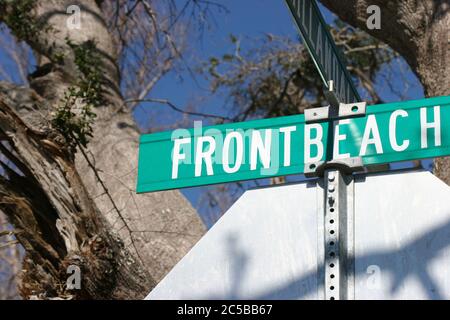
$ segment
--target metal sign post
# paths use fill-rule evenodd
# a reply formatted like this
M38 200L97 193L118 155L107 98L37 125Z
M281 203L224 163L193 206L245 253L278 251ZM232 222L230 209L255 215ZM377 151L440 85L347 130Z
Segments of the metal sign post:
M328 121L331 128L328 133L327 161L309 174L312 175L323 175L324 200L323 211L323 219L318 218L318 222L324 224L318 226L318 230L323 230L324 258L321 278L324 286L324 291L322 295L326 300L349 300L354 299L354 268L353 253L354 249L353 236L354 224L353 214L354 210L353 193L353 179L352 172L364 169L360 164L361 160L353 158L352 161L334 161L335 157L333 144L336 130L338 128L339 114L343 117L348 116L344 110L349 109L348 105L340 103L333 91L329 91L326 96L331 97L328 115ZM358 116L365 116L365 103L360 104L352 104L349 108L358 106ZM317 121L314 116L314 108L306 117L306 121ZM333 90L332 81L330 87Z
M341 299L350 300L354 299L354 200L354 183L352 175L344 175L341 171L333 169L327 169L324 178L324 193L325 197L324 206L324 255L324 296L326 300L337 300Z
M352 103L362 101L347 70L345 60L337 48L319 9L315 0L285 0L299 29L306 47L325 85L326 90L325 94L330 106L320 110L313 109L306 111L306 121L321 118L327 119L329 124L326 162L324 164L324 186L325 190L324 209L324 261L323 276L325 292L324 297L328 300L353 298L347 287L348 280L351 276L351 263L349 259L349 251L353 245L348 232L354 229L350 215L354 204L349 200L352 181L352 176L344 174L342 170L344 165L346 171L353 171L361 166L355 166L355 158L340 163L332 162L335 158L334 149L335 137L339 116L361 116L365 114L365 102L361 105L355 104L349 106L351 110L343 110L349 105L342 105L341 102ZM307 166L305 170L307 174L315 175L319 165ZM358 158L356 162L363 162Z

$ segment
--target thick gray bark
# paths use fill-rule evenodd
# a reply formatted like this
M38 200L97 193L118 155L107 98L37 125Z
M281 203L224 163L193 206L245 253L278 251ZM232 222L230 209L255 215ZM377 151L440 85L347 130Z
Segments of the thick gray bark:
M105 220L93 203L86 191L73 163L65 152L52 143L45 132L37 131L23 122L6 102L8 98L0 93L0 130L3 142L0 148L4 157L15 164L15 169L1 163L6 175L0 178L0 207L14 225L19 239L26 251L24 262L25 272L22 277L21 293L26 297L35 296L39 298L63 297L94 298L138 298L150 286L155 285L155 281L149 275L112 234ZM83 280L82 289L74 293L67 291L64 276L69 265L76 265L81 269Z

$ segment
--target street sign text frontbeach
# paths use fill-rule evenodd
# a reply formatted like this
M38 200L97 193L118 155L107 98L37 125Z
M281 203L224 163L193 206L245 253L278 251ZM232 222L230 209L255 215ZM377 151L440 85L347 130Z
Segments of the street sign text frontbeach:
M205 127L198 126L189 130L179 129L172 132L164 132L141 136L140 146L138 180L137 192L151 191L252 179L300 173L304 170L305 159L309 162L322 161L325 153L323 149L327 134L327 126L320 124L305 125L304 115L292 116ZM303 152L306 145L308 153Z
M364 117L339 120L335 128L333 145L327 145L329 122L312 123L306 124L303 115L299 115L206 127L197 127L189 130L179 129L174 131L143 135L140 142L140 148L137 192L145 192L211 184L303 173L305 165L324 161L327 148L332 147L334 159L361 157L364 165L368 165L435 157L450 155L450 122L445 120L450 118L450 97L438 97L427 99L368 106Z
M299 29L305 44L318 70L326 88L329 88L329 81L333 81L336 93L340 101L346 103L350 103L362 101L346 68L345 60L337 48L317 5L315 0L285 0Z

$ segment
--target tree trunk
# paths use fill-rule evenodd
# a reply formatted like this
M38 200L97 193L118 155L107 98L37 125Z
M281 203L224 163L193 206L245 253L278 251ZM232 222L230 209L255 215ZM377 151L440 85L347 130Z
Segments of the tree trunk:
M67 295L64 285L67 265L74 264L81 266L83 290L70 292L77 298L133 298L145 296L153 287L204 233L204 226L193 208L178 191L137 195L135 191L139 134L131 115L125 107L120 93L119 76L114 42L107 29L100 10L95 1L77 1L82 13L81 30L66 28L66 10L72 0L34 1L26 21L18 24L7 17L14 14L13 5L0 1L0 21L4 21L16 35L20 35L32 48L38 57L39 64L36 72L30 75L30 89L16 87L6 83L0 83L2 121L0 127L12 149L11 153L24 178L11 171L1 184L2 209L16 227L25 232L19 238L27 252L22 288L23 296L36 295L41 297L46 292L47 296ZM64 139L53 129L49 121L55 108L61 104L70 86L76 86L80 73L71 43L79 45L93 40L100 61L103 103L94 110L97 115L93 127L93 137L85 149L79 144L75 160L67 150ZM32 28L23 28L28 24L40 25L37 32Z
M343 0L339 1L329 0L321 0L322 3L342 20L365 31L389 45L403 56L423 85L426 97L450 95L450 4L448 0L425 0L421 1L411 0L394 1L374 0ZM450 185L450 157L436 159L434 173L446 183ZM381 10L381 29L368 30L366 22L368 17L367 8L371 5L378 5Z
M12 170L2 162L7 178L2 177L0 187L1 208L8 216L18 232L17 237L26 250L24 265L25 273L22 280L21 293L27 297L34 296L45 298L54 296L63 297L73 297L66 289L64 278L68 266L75 265L82 271L83 285L75 295L79 298L133 298L140 297L146 288L155 284L154 280L137 264L129 253L111 233L103 218L89 197L70 157L49 140L45 134L34 130L26 125L4 101L4 97L0 96L0 128L3 140L1 147L4 156L16 166L17 170ZM12 145L12 150L5 144Z

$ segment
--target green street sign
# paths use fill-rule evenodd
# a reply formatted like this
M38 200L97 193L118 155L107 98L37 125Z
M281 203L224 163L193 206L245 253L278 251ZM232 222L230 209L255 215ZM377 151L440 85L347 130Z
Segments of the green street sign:
M298 115L205 127L197 125L192 129L178 129L174 131L150 134L141 136L140 146L137 189L138 193L212 184L304 173L309 164L325 161L328 148L332 148L334 159L361 157L364 165L370 165L450 155L450 121L444 121L450 118L450 97L437 97L428 99L368 106L364 117L339 120L334 130L334 140L332 144L327 144L329 121L305 124L304 115Z
M336 46L315 0L286 0L286 3L299 29L305 44L327 89L329 89L329 81L333 81L337 95L340 101L344 103L350 103L362 101L354 85L351 77L346 68L345 59Z
M336 126L333 149L333 159L344 159L350 157L362 157L363 165L373 165L386 163L438 157L450 155L450 121L444 121L450 118L450 96L369 106L365 117L340 120Z
M304 115L291 116L206 127L197 126L188 130L179 129L172 132L165 132L146 135L141 136L140 145L137 192L143 192L253 179L301 173L304 169L305 159L319 160L323 158L324 150L317 150L317 144L322 147L327 135L327 127L320 124L305 126ZM304 146L308 146L308 140L311 144L309 155L305 155ZM309 139L305 142L305 135Z

